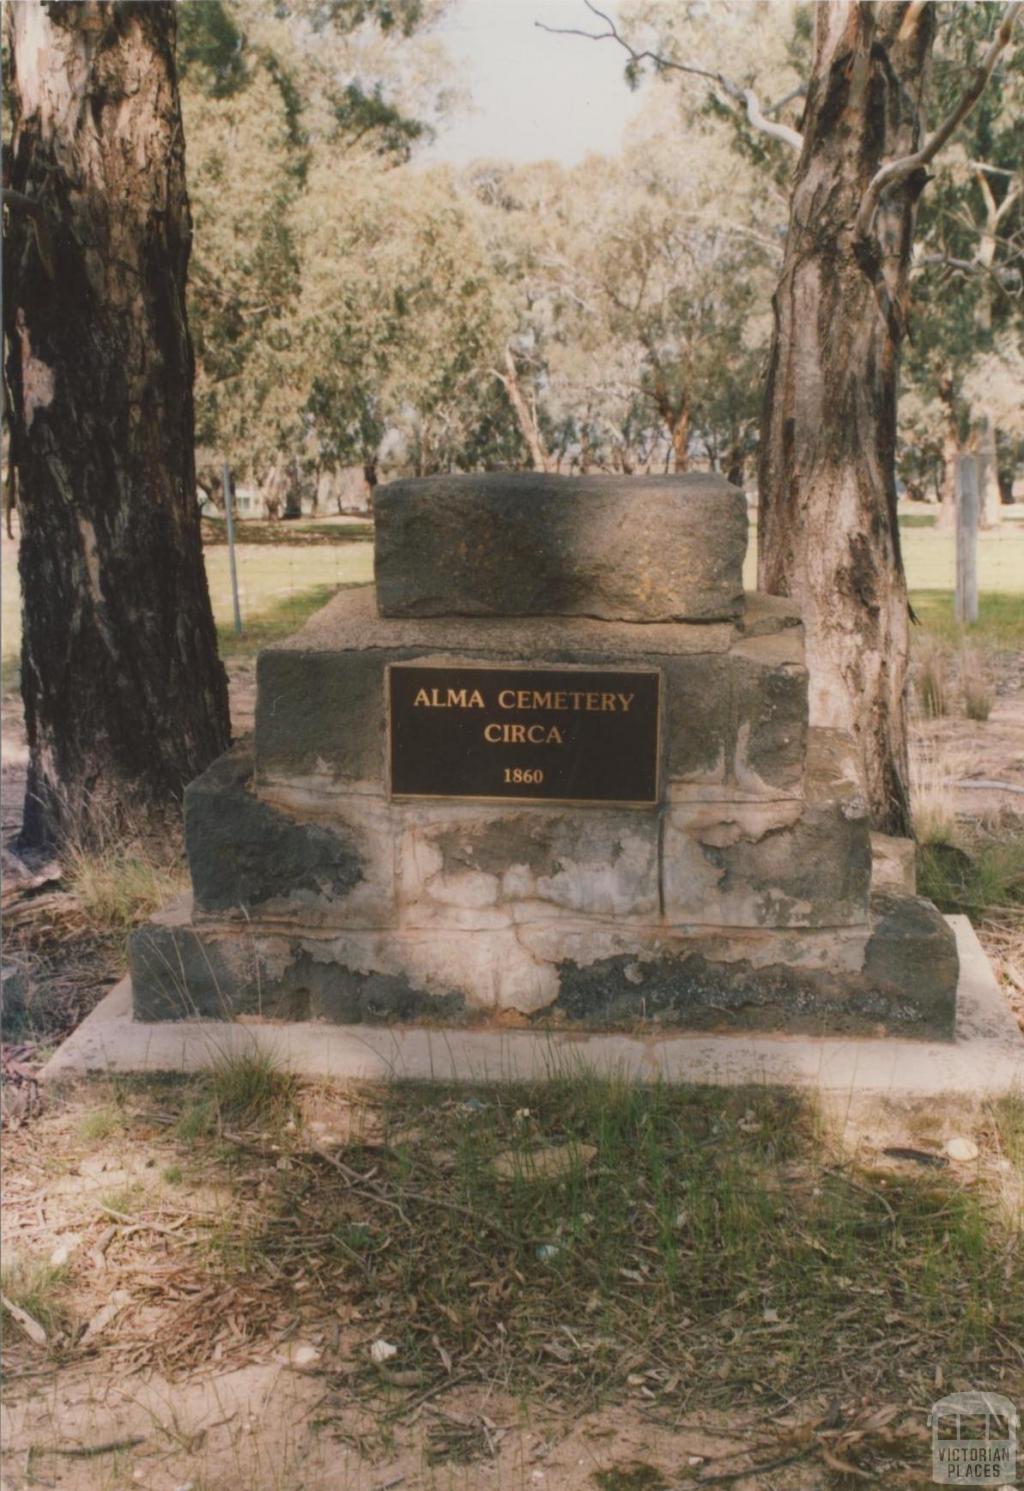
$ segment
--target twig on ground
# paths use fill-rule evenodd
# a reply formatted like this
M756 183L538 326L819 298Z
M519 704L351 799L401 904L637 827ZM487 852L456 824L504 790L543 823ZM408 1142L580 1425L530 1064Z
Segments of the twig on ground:
M720 1472L705 1476L698 1477L694 1484L701 1486L715 1483L720 1484L760 1475L798 1463L810 1455L817 1446L809 1445L796 1452L775 1459L742 1469L726 1472Z
M147 1442L144 1436L133 1436L89 1446L40 1446L39 1453L79 1458L88 1458L110 1453L115 1453L136 1447Z

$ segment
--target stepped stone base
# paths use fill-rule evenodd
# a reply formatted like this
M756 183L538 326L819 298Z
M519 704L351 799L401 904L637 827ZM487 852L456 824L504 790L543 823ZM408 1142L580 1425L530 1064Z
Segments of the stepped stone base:
M867 822L845 736L811 730L801 797L675 801L646 812L610 807L586 811L522 804L392 802L369 782L325 800L303 788L255 788L252 748L245 742L228 753L187 789L185 830L195 899L135 933L129 948L137 1019L263 1015L273 1019L474 1024L495 1020L587 1028L768 1029L890 1032L948 1038L954 1025L957 963L952 934L931 904L906 895L868 898L871 863Z
M185 904L132 935L130 958L136 1019L255 1016L288 1020L320 1019L341 1023L483 1024L492 1022L589 1029L785 1029L812 1033L857 1031L937 1038L952 1038L958 965L948 927L931 904L911 897L876 901L867 928L778 931L596 927L590 918L505 931L319 931L260 923L243 931L236 923L193 920Z

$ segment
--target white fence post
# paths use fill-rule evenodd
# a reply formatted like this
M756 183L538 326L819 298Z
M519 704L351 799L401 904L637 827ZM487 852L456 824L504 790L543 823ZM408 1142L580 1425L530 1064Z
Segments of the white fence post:
M979 494L977 462L973 455L958 456L956 476L957 493L955 620L961 623L975 623L978 617L977 548L978 544Z

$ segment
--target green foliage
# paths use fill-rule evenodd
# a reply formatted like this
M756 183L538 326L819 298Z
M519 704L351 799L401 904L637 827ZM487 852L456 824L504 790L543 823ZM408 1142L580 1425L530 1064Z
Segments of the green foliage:
M238 478L273 484L332 462L332 453L318 450L309 378L322 348L309 344L303 302L309 267L304 225L319 213L316 197L330 180L329 194L344 218L347 198L338 158L343 155L359 179L370 161L378 174L407 155L430 131L419 110L436 107L436 78L425 67L420 85L409 85L400 54L437 4L353 0L336 4L243 0L187 0L181 33L182 85L194 226L190 310L197 360L196 405L199 479L209 489L216 485L219 463L226 455ZM365 423L364 412L348 409L348 422ZM326 266L336 266L339 255L327 253Z
M248 77L243 52L243 36L224 0L182 0L177 9L178 26L176 59L179 82L195 87L212 97L229 97L244 87Z
M1020 161L1024 155L1024 56L1019 46L1005 53L981 98L938 159L919 204L917 227L919 272L914 277L910 330L904 356L904 378L907 395L901 408L905 436L900 473L909 484L940 483L951 454L968 440L973 423L982 415L1001 414L989 401L1013 346L1018 346L1023 324L1021 287L1024 268L1024 214L1019 188ZM1000 19L996 6L943 6L933 60L930 101L933 122L951 112ZM984 376L973 381L972 372L984 363ZM1003 434L1004 460L1013 466ZM945 470L948 490L952 473Z
M315 32L332 26L346 35L369 23L376 24L385 35L395 31L405 37L410 37L424 18L424 6L421 0L314 0L308 11ZM301 12L304 7L292 5L292 10Z
M401 161L408 161L414 144L429 135L427 127L420 121L405 117L399 109L385 100L379 82L368 93L357 81L348 84L334 107L335 118L342 135L356 145L366 137L375 153Z

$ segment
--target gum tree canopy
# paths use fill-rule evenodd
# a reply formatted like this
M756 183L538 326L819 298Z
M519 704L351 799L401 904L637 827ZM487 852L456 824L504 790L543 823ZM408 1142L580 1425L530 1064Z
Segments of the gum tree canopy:
M19 563L24 597L22 680L30 754L23 843L41 843L70 828L86 836L113 828L130 805L148 810L174 800L187 782L227 746L228 704L202 559L193 454L192 357L184 300L191 231L174 55L176 7L170 3L49 3L27 0L6 8L12 130L6 224L4 306L11 445L21 522Z
M696 78L708 111L733 119L738 148L749 157L759 152L769 174L789 191L789 222L782 270L773 300L774 327L759 441L759 583L764 590L798 599L806 622L812 724L851 730L860 743L873 824L887 833L910 834L906 709L909 609L898 531L895 477L898 375L907 322L916 203L929 178L928 167L979 98L1011 40L1020 5L986 6L989 36L974 65L964 69L959 97L929 132L929 71L939 18L935 0L824 0L813 7L813 39L784 58L791 84L774 104L754 90L758 73L772 86L761 27L780 20L788 7L689 7L667 0L636 0L621 31L608 14L584 0L603 28L581 32L595 40L613 39L628 52L627 79L635 84L646 67L663 77ZM797 87L791 87L793 70L805 73Z

